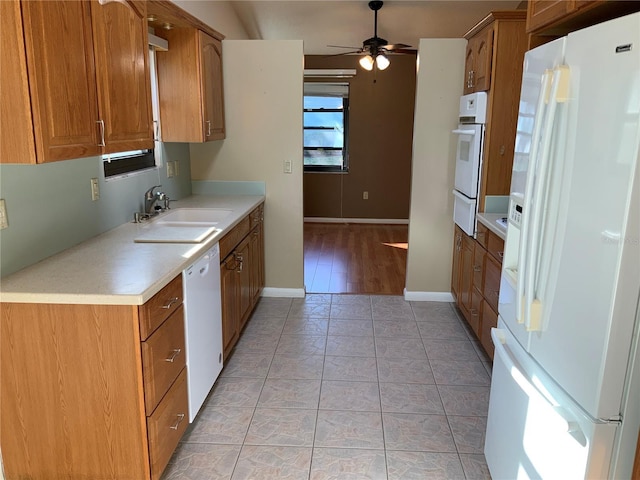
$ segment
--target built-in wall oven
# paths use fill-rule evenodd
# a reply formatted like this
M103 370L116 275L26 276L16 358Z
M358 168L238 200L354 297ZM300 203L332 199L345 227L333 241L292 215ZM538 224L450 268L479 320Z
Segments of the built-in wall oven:
M476 229L476 217L478 209L478 199L480 188L484 135L486 118L487 96L485 92L479 92L462 96L460 100L459 125L453 132L457 137L455 180L453 193L454 197L454 222L469 235L475 237Z

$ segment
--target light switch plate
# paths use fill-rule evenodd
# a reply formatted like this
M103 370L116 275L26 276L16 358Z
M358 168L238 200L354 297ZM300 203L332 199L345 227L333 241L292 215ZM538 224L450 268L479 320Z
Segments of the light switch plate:
M179 161L175 160L177 161L173 161L174 176L179 176Z
M288 174L292 173L292 162L288 160L285 160L284 163L284 173L288 173Z
M167 171L167 178L171 178L175 176L174 166L174 162L173 161L169 161L166 163Z
M0 199L0 229L3 229L8 227L8 221L6 207L5 201L4 199Z

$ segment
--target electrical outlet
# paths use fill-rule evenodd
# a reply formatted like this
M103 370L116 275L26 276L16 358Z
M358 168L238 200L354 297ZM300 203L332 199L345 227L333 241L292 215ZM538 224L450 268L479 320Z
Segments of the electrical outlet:
M167 178L171 178L175 176L174 166L174 162L172 161L168 161L166 165L167 169Z
M100 197L99 186L98 182L98 178L91 178L91 193L92 201L97 201Z
M369 196L368 191L363 191L363 200L368 200Z
M4 199L0 199L0 229L3 229L9 227L7 214L5 201Z
M179 161L173 161L174 169L174 176L179 176Z

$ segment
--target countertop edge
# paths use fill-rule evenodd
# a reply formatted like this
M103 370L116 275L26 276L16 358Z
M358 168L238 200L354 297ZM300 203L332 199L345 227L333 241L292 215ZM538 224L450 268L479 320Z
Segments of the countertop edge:
M79 293L58 290L48 287L48 283L40 279L44 277L51 277L50 283L55 284L57 279L54 273L61 262L74 260L87 253L77 253L89 249L101 248L100 242L109 241L134 247L133 236L137 224L127 222L99 235L3 278L0 285L0 302L7 303L110 305L143 305L186 268L200 258L201 254L211 248L255 208L266 200L264 195L202 195L198 194L176 201L173 208L229 208L235 204L233 216L220 225L220 229L198 244L137 243L138 246L144 245L148 249L157 248L157 258L163 258L167 249L182 253L169 253L174 257L163 266L155 268L155 276L147 280L135 291L117 293L100 291ZM39 285L30 290L29 285ZM63 280L69 280L68 276Z
M502 214L490 213L478 213L477 216L478 221L487 227L491 231L501 238L502 240L506 240L506 229L502 228L495 221L508 215L506 213Z

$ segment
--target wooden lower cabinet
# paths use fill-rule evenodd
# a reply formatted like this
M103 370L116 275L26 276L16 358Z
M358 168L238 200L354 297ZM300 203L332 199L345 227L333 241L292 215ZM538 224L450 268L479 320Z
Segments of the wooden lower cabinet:
M153 299L155 304L171 306L156 314L164 317L153 334L144 339L141 335L145 306L125 305L85 305L0 303L0 439L5 472L7 479L30 478L37 479L64 478L159 479L188 422L179 420L188 414L185 358L183 350L167 372L160 357L175 354L174 341L183 345L183 309L162 289ZM181 286L181 275L173 281ZM160 352L168 345L170 352ZM157 310L151 309L154 318Z
M221 261L221 273L223 340L224 359L228 357L239 338L241 332L250 317L264 287L264 274L263 203L256 208L220 241L221 251L227 254Z
M483 300L482 303L482 327L479 336L480 341L483 347L491 359L493 359L494 353L494 346L491 337L491 328L497 327L498 313L491 308L487 302Z
M222 261L220 266L221 286L222 320L223 354L226 359L237 342L239 335L239 321L238 323L239 311L240 284L237 272L237 263L233 253Z
M497 317L501 270L504 241L479 223L478 228L477 241L465 234L459 227L455 226L452 280L452 291L456 300L456 304L472 330L491 359L493 359L493 345L491 340L490 329L497 325Z

